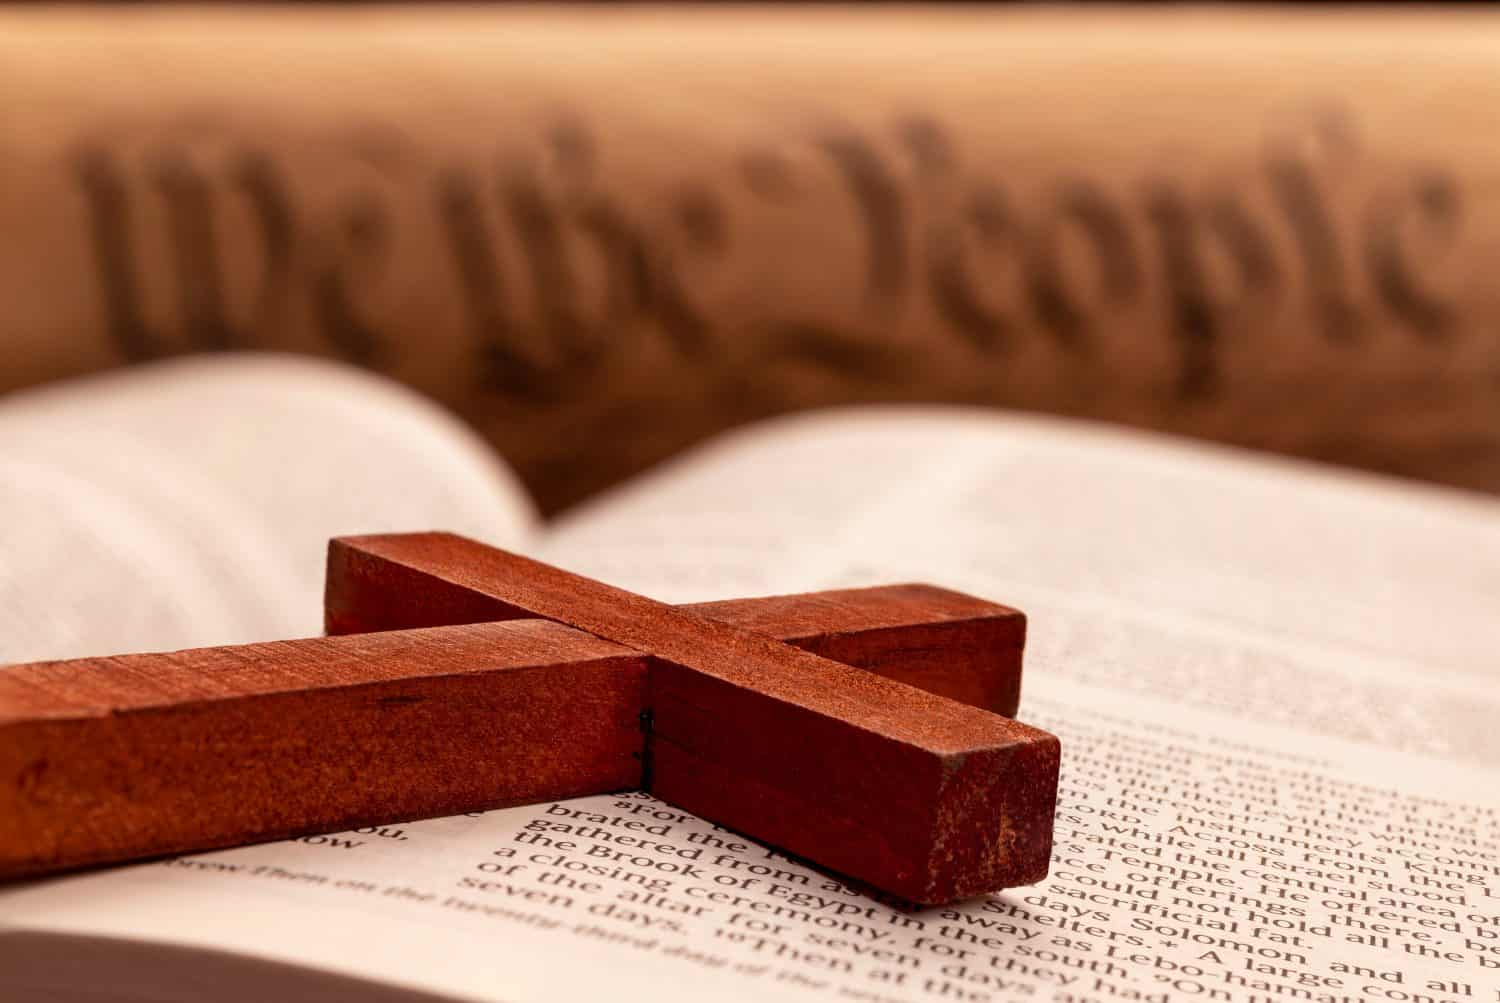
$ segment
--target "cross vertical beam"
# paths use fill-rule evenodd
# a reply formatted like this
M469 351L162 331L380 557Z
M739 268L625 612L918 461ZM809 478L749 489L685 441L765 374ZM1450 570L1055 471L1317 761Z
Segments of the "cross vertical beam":
M1013 712L1025 619L1012 610L928 586L902 586L705 604L680 611L456 537L429 534L336 541L330 548L329 626L375 632L265 644L0 667L0 878L640 786L714 819L907 898L934 902L1038 879L1045 871L1056 777L1056 739L937 693ZM837 664L812 652L838 655L873 672ZM582 620L587 632L533 615ZM595 635L633 637L628 646Z
M639 786L641 770L640 712L645 693L646 661L639 653L548 621L528 620L13 666L0 669L0 875L6 877L595 793Z

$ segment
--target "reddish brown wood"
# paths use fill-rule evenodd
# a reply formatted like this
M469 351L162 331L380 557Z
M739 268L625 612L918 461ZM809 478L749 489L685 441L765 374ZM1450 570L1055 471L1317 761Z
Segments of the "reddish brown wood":
M604 642L545 621L512 619L505 630L415 631L0 668L0 775L24 778L13 788L0 788L0 875L13 875L588 793L641 785L637 721L644 701L641 661L597 658ZM1013 610L929 586L891 586L709 603L688 607L961 698L1014 708L1025 619ZM330 597L343 590L346 612L334 622L367 630L380 629L378 596L399 601L366 578L358 589L341 570L330 579ZM432 603L439 589L418 587L426 617L453 616L468 593L455 588L445 607ZM548 737L515 723L564 726L573 737L537 766ZM542 640L554 687L524 668ZM459 703L436 700L425 690L435 678ZM236 747L210 737L234 721ZM444 713L501 707L480 719ZM485 616L503 615L487 597ZM489 696L469 696L477 685Z
M1018 610L927 584L906 584L702 603L682 607L685 611L766 635L815 654L1008 717L1015 717L1020 701L1026 617Z
M433 533L336 539L330 549L331 596L357 591L357 582L385 579L397 594L421 596L425 605L452 591L492 615L552 618L653 656L648 683L648 784L653 793L692 811L915 902L940 902L1039 880L1048 870L1059 755L1056 738L1015 721L799 650L757 633L670 606L449 534ZM336 601L329 620L336 624L345 611Z
M508 622L4 667L0 680L0 875L9 876L634 787L640 784L646 659L629 649L541 619Z
M337 631L424 623L424 629L0 668L0 877L646 785L671 801L908 898L938 901L1038 879L1045 873L1056 772L1056 739L1001 718L810 654L818 651L980 705L1014 711L1025 619L1012 610L928 586L900 586L705 604L680 611L444 533L336 541L330 546L329 625ZM634 638L630 649L556 623L520 618L541 614L577 618L592 631ZM511 622L441 625L470 618ZM643 745L642 709L651 729Z
M822 656L1013 718L1019 705L1026 621L1018 610L931 585L905 584L702 603L681 607L684 611L762 634ZM482 588L437 579L398 562L352 560L358 549L336 543L329 548L324 622L329 635L502 620L523 614ZM489 549L475 541L456 546Z

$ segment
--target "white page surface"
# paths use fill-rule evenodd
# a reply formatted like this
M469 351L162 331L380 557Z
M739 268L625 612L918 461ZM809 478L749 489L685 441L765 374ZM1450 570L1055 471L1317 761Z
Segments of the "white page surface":
M743 435L576 515L538 548L543 556L670 601L923 578L1022 607L1032 623L1022 718L1059 734L1065 746L1053 870L1047 882L943 909L905 912L643 796L611 795L261 846L56 880L0 892L0 915L11 928L140 937L235 950L477 999L722 998L1046 1000L1069 1003L1100 999L1488 999L1500 981L1500 770L1491 735L1500 511L1490 502L1060 425L957 414L803 418Z
M458 421L411 392L348 367L302 358L257 355L188 358L6 398L0 409L0 663L277 639L322 633L322 568L329 536L446 527L504 545L519 545L536 519L520 485Z

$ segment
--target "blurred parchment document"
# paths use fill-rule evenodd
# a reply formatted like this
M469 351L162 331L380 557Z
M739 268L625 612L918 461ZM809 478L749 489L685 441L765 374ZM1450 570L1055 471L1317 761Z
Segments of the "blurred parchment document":
M1065 754L1052 874L1043 884L940 909L906 911L636 792L396 825L392 824L0 888L0 996L19 999L154 999L817 1000L1493 1001L1500 982L1500 700L1500 507L1460 494L1050 420L914 408L831 412L759 426L707 446L548 527L537 527L515 485L449 417L368 378L266 360L176 367L11 401L0 411L7 658L228 640L316 627L321 538L328 533L447 525L671 601L924 579L1019 605L1031 618L1024 715L1063 737Z
M0 391L184 352L256 348L332 356L389 374L460 413L508 457L543 511L555 512L721 429L800 408L883 401L987 404L1108 420L1500 492L1500 142L1500 13L1493 10L1058 9L1053 5L849 8L420 6L10 7L0 14Z

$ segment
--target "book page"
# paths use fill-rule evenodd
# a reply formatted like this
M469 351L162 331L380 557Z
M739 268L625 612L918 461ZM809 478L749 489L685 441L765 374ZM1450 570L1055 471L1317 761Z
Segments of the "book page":
M583 509L555 529L540 553L581 572L674 602L923 579L1019 607L1032 615L1027 655L1031 681L1057 676L1288 724L1331 735L1500 766L1500 741L1489 724L1500 710L1493 684L1500 679L1500 506L1488 499L1325 467L1075 423L932 408L840 412L781 420L727 440Z
M469 535L512 546L520 544L534 520L530 503L511 474L456 420L407 390L349 368L314 360L261 355L180 360L6 398L0 405L0 626L0 663L276 639L322 633L322 568L330 535L462 526Z
M913 910L878 898L640 794L624 793L297 840L47 881L0 892L0 971L22 988L50 984L59 974L26 961L42 934L141 939L250 955L433 992L480 999L728 999L1044 1001L1494 1000L1500 974L1500 758L1478 722L1492 715L1494 625L1486 607L1500 581L1500 512L1493 503L1056 424L954 413L802 418L738 437L574 516L536 549L544 556L670 600L927 578L1024 608L1032 622L1022 718L1061 735L1064 755L1052 875L1043 883L943 908Z

